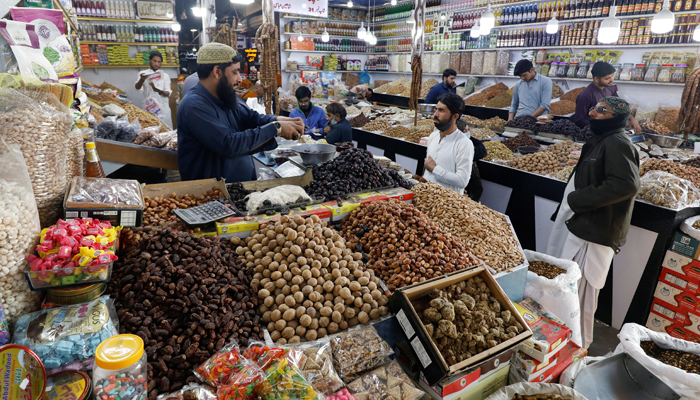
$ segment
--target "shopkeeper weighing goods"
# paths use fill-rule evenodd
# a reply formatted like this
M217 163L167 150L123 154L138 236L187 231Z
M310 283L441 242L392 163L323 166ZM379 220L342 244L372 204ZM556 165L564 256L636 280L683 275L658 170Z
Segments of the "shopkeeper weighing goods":
M178 125L178 164L182 180L190 180L212 178L225 178L227 182L235 182L256 180L255 166L251 154L265 150L271 150L277 147L276 136L281 136L291 140L303 133L303 122L298 118L276 117L272 115L262 115L240 104L239 98L233 87L241 81L240 64L243 59L232 47L219 43L209 43L201 48L198 54L196 69L200 79L198 84L188 92L180 104L177 117Z
M152 51L149 56L150 70L139 72L139 78L135 84L135 88L143 93L143 106L145 110L155 115L164 123L172 129L172 121L169 100L171 84L170 78L165 72L160 70L162 62L162 56L160 52L156 51Z
M324 132L327 143L331 144L347 142L352 142L352 127L348 120L346 119L347 113L344 107L338 103L332 103L327 106L325 111L328 122L328 126L324 127Z
M443 71L442 78L442 82L435 85L431 88L426 96L425 101L426 104L435 104L441 96L449 93L456 94L456 82L455 82L457 74L455 70L447 68Z
M433 182L463 195L470 179L474 154L474 147L468 136L457 128L456 123L463 113L464 103L460 96L450 93L438 98L434 118L434 125L438 129L429 136L427 146L427 157L425 161L425 172L423 177L428 181Z
M593 137L589 138L583 147L579 161L572 172L566 187L561 205L553 217L555 221L548 244L547 254L555 257L574 260L579 264L582 274L578 288L581 314L582 348L587 349L593 341L594 319L599 291L604 286L613 257L625 243L630 224L635 197L640 186L639 173L639 155L624 131L629 119L631 110L629 103L618 97L605 97L589 112L589 122Z
M522 59L515 64L514 75L520 77L521 80L514 87L513 96L508 118L509 121L518 116L529 115L536 117L545 114L549 111L550 107L552 91L552 83L551 79L534 71L532 62L526 59Z
M576 98L576 111L572 119L575 124L581 128L589 127L589 113L603 97L619 97L617 87L614 83L614 78L615 68L608 63L600 61L595 63L591 69L591 73L593 77L593 82L586 87ZM630 115L629 125L634 129L636 133L641 133L641 128L634 117Z
M310 135L315 140L323 139L323 129L327 126L328 122L326 117L325 112L322 108L314 106L311 101L311 90L305 86L301 86L294 92L298 103L298 107L290 112L290 117L302 119L306 127L306 134Z

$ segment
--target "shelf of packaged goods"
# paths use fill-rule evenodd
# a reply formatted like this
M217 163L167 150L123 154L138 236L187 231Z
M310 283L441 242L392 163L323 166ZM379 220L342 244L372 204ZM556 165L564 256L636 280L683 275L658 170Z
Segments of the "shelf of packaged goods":
M86 69L89 68L147 68L150 66L146 65L85 65L82 67ZM161 68L178 68L181 66L179 65L161 65Z
M79 43L84 44L109 45L125 45L146 46L178 46L178 43L160 42L115 42L93 41L82 41Z
M492 10L493 10L536 3L547 3L547 1L539 0L528 0L518 2L503 4L491 4ZM426 17L435 14L443 14L441 13L450 14L468 12L487 9L485 5L480 7L462 9L457 9L446 11L426 11ZM588 20L599 19L603 19L607 18L607 15L602 16L571 18L565 20L563 19L559 20L559 22L566 21L582 22ZM645 14L623 15L617 14L616 18L640 18L653 16L656 13L649 13ZM690 10L688 11L671 11L675 14L700 14L700 10ZM619 12L619 5L618 10Z
M603 44L593 45L544 46L524 47L503 47L487 48L473 49L451 50L439 50L425 51L425 53L463 52L486 51L493 51L502 50L507 51L532 50L547 49L545 50L564 49L588 49L592 48L596 49L621 48L631 49L638 48L664 48L687 47L696 47L700 46L700 43L685 43L683 44L655 44L633 45L607 45Z
M321 38L323 34L314 34L298 33L280 32L280 35L286 35L294 37L301 35L301 36L306 37ZM329 34L329 38L346 39L360 40L362 39L358 39L356 35L350 36Z
M110 18L88 17L77 17L77 20L82 21L92 21L115 22L124 22L147 23L155 23L164 24L173 23L173 20L166 20L144 19L114 19Z
M281 16L283 18L293 20L307 20L322 21L330 23L345 23L361 25L362 23L367 24L367 21L351 21L337 20L325 18L310 17L297 15L290 15L286 14Z
M284 51L289 52L313 53L328 54L333 54L340 53L344 54L363 55L385 54L387 53L379 53L357 52L349 52L340 50L332 51L320 51L302 50L284 49Z

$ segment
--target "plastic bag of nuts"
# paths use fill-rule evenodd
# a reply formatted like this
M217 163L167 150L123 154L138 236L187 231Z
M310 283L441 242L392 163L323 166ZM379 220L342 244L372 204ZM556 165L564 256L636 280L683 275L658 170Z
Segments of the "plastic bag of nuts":
M66 153L69 144L70 130L72 119L66 107L62 105L54 95L48 94L34 98L12 89L0 88L0 138L5 139L8 144L17 144L22 152L29 172L42 226L54 224L58 218L62 199L68 184L66 177L67 160Z
M587 400L584 396L572 388L558 384L540 383L521 382L512 384L502 388L490 395L486 400Z
M299 355L299 359L295 360L295 364L299 367L307 381L317 390L326 395L330 395L344 387L345 385L333 367L333 360L331 354L331 348L329 339L327 337L316 341L307 343L292 345L288 345L294 350L299 350L294 355Z
M178 391L168 394L159 395L157 399L160 400L216 400L217 398L216 394L208 387L194 383L190 383Z
M641 184L640 188L637 194L637 198L661 206L676 210L683 209L689 207L696 207L700 202L700 192L695 185L689 181L663 171L651 171L643 176L640 180Z
M0 172L0 302L4 307L5 315L11 327L16 317L38 310L41 299L41 292L32 292L23 273L27 258L32 252L38 241L40 230L39 217L27 168L18 145L8 145L4 141L0 140Z
M370 326L364 328L341 333L330 338L330 342L333 356L334 365L344 382L348 383L356 379L358 375L384 362L393 352L388 343L381 339L374 327Z

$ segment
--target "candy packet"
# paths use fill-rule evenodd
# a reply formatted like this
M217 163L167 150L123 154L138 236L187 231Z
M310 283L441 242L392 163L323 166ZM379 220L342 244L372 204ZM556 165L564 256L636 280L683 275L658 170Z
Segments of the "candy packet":
M215 387L228 383L240 370L246 366L246 361L240 353L240 348L235 340L231 340L227 345L214 355L200 365L193 373L202 381Z

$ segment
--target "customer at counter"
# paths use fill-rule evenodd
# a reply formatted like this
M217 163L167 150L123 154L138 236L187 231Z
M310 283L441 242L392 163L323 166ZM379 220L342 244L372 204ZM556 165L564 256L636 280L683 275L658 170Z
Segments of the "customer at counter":
M574 260L579 264L582 274L578 287L581 315L582 348L587 349L593 341L594 319L599 292L604 286L613 257L625 243L629 228L636 194L640 186L639 173L639 155L624 131L629 119L631 110L629 103L618 97L604 97L589 113L590 128L594 136L588 139L582 149L579 161L573 170L566 187L562 202L553 217L555 222L548 242L547 254L555 257Z
M442 78L442 82L435 85L430 89L425 99L425 103L430 104L434 104L438 101L439 97L449 93L456 94L456 81L457 72L453 69L447 69L443 70Z
M310 135L315 140L323 139L323 129L327 126L328 121L322 108L314 106L311 101L311 90L305 86L301 86L294 92L298 103L298 107L290 112L290 117L295 118L301 118L306 127L306 134Z
M298 118L276 117L272 115L262 115L241 104L234 88L241 80L240 65L243 58L232 47L219 43L209 43L201 48L198 54L196 69L199 77L199 83L189 91L180 104L177 117L178 125L178 164L182 180L189 180L211 178L225 178L227 182L235 182L256 180L256 173L251 155L256 152L277 148L276 135L289 139L297 138L304 131L303 122Z
M613 84L614 80L615 67L608 63L600 61L595 63L591 69L591 73L593 77L593 82L586 87L576 98L576 111L572 119L575 124L581 128L589 127L589 113L603 97L619 97L617 86ZM633 116L630 116L629 125L634 129L636 133L641 133L641 127Z
M552 90L552 82L550 78L538 73L534 70L532 62L526 59L522 59L516 63L514 70L514 75L520 77L521 80L514 86L513 97L509 113L508 122L519 116L528 115L535 117L548 113L550 109Z
M469 183L474 155L474 147L468 136L457 128L456 123L463 113L464 103L460 96L450 93L438 98L434 116L434 125L438 129L429 136L427 146L427 157L425 161L425 172L423 177L428 181L437 183L446 188L462 194Z
M328 125L324 128L324 132L327 143L331 144L347 142L352 142L352 128L349 122L346 118L347 113L344 107L338 103L332 103L327 106L325 111L328 123Z

